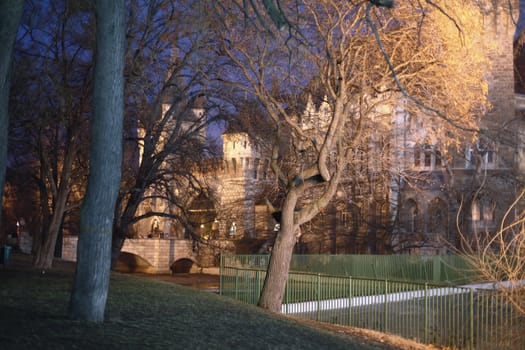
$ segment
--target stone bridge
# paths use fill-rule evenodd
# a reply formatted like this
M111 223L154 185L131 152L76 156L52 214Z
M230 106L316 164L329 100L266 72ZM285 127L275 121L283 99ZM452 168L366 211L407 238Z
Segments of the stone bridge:
M138 256L150 265L147 269L147 272L156 273L171 273L172 271L185 272L181 270L189 269L192 265L199 265L198 257L193 250L193 244L192 240L176 239L149 238L147 239L126 239L120 253L128 253ZM76 261L77 244L78 236L64 236L62 247L62 259L70 261Z

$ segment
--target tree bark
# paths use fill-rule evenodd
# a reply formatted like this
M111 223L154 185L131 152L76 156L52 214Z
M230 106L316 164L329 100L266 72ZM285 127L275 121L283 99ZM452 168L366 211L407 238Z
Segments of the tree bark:
M111 253L112 225L121 176L124 79L125 31L126 21L125 0L95 0L96 22L96 46L94 88L94 112L92 129L90 171L87 190L80 214L80 232L77 250L77 264L74 284L70 302L70 316L74 319L97 322L103 322L109 284Z
M66 212L67 195L63 194L55 205L55 208L45 236L39 243L39 244L34 263L34 267L40 269L47 269L52 267L56 243L65 212Z
M36 268L43 269L51 268L52 266L56 244L59 233L66 211L71 185L71 179L74 159L76 151L74 150L75 146L69 145L65 147L67 153L64 160L61 178L56 192L54 200L53 212L49 224L45 235L41 238L36 254L34 265ZM44 179L49 178L49 175L45 175Z
M281 228L278 234L272 251L266 276L258 305L273 312L280 313L281 307L283 301L293 249L296 243L299 226L295 224L294 215L298 197L295 190L293 188L288 194L283 204L281 220Z
M2 202L7 160L7 152L9 119L8 108L10 84L10 76L13 48L20 20L23 10L23 0L2 0L0 3L0 12L1 16L0 25L0 208L2 207ZM2 212L0 209L0 227L2 220ZM0 228L0 234L2 233Z

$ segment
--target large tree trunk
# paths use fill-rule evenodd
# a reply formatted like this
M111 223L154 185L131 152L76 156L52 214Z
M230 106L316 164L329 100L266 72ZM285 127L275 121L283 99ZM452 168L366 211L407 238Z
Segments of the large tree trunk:
M113 218L121 177L124 79L123 75L125 46L125 0L95 0L96 20L96 46L94 89L94 114L92 130L90 172L86 195L81 209L80 230L77 252L77 263L75 280L70 303L70 316L74 319L97 322L103 322L109 283Z
M13 48L19 24L23 9L24 0L2 0L0 3L0 92L0 210L2 205L2 201L6 169L8 134L9 119L8 112L8 107L10 84L10 74ZM2 209L0 211L0 229L2 220ZM0 235L2 234L1 229L0 230Z
M283 205L281 220L281 228L277 236L271 255L267 272L258 305L261 307L277 313L280 312L284 296L292 254L297 240L297 235L299 228L295 223L294 216L297 199L297 193L292 189L287 195Z

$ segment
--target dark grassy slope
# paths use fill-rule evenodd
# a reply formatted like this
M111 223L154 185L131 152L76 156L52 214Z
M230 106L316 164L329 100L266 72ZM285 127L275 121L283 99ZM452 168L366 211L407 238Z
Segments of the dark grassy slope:
M278 315L271 314L252 306L241 304L227 298L181 286L127 275L113 274L111 278L110 291L106 312L106 321L102 324L91 324L67 320L67 309L73 277L70 271L47 271L44 275L38 270L0 268L0 349L189 349L388 349L382 345L352 339L306 326Z

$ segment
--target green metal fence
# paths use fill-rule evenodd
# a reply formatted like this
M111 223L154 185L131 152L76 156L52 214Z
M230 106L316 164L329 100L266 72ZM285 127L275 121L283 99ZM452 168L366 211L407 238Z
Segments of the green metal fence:
M522 334L525 327L524 320L517 315L503 297L491 290L413 282L345 276L337 276L318 273L298 272L289 272L282 312L288 314L308 319L375 330L395 334L425 343L469 349L525 349L525 340ZM224 256L221 260L221 294L251 304L257 304L265 276L268 256L251 256L251 260L246 260L246 256Z
M360 277L367 278L419 282L431 282L437 284L443 284L456 285L468 283L479 279L475 270L469 265L468 260L460 255L436 255L432 256L418 255L292 255L290 271L318 273L330 275ZM266 269L270 255L222 255L223 263L228 266L247 267L260 267Z

